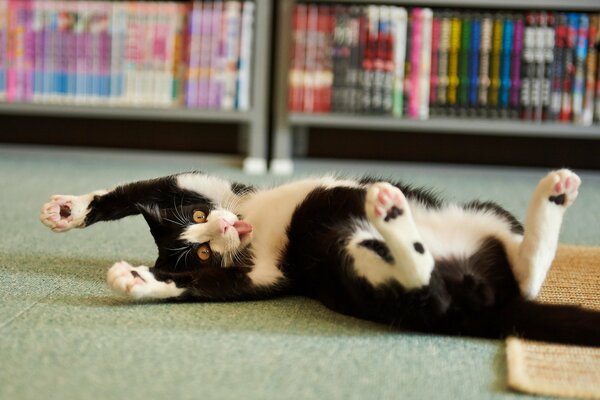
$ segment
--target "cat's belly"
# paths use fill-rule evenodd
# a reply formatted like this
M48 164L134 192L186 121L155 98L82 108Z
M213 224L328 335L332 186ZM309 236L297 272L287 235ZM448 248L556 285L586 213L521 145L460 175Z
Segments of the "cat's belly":
M278 265L283 252L288 244L287 230L295 210L305 199L310 192L319 187L326 187L349 186L356 187L360 185L354 181L338 180L328 177L314 179L307 179L291 183L268 190L256 192L240 205L238 209L245 220L253 226L252 248L254 265L253 271L248 275L256 285L268 285L284 277Z
M506 221L491 213L473 210L466 210L459 206L450 204L439 209L427 209L418 204L411 204L413 217L424 244L431 253L435 259L458 258L468 257L477 252L481 244L486 238L492 237L501 238L514 235L510 232L510 224Z

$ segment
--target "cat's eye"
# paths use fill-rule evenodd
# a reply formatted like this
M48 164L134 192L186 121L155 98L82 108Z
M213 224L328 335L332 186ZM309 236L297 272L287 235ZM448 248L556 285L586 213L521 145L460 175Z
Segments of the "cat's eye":
M200 245L197 250L197 254L198 258L202 261L206 261L209 260L212 254L210 247L207 245Z
M207 217L205 213L204 212L199 210L195 210L193 213L193 221L196 223L204 223L207 221Z

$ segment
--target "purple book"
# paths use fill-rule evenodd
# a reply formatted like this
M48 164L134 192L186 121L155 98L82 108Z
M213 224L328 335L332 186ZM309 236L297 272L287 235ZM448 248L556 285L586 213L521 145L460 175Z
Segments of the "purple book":
M203 2L202 5L201 30L201 38L199 62L198 99L197 103L199 108L207 108L209 104L209 90L210 78L211 56L211 35L213 15L212 4L211 2Z
M518 117L519 104L520 100L521 82L521 55L523 48L523 43L524 21L523 16L520 16L515 19L514 28L514 36L512 57L511 76L510 99L509 105L510 111L510 116L516 118Z
M213 109L220 108L222 93L222 81L219 76L221 71L222 47L221 33L223 9L223 2L218 0L213 2L212 20L210 34L211 40L210 55L210 73L208 95L208 108Z

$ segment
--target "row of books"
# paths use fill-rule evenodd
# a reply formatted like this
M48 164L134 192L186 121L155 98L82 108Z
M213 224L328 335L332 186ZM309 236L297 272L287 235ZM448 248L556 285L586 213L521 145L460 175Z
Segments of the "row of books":
M254 2L246 0L171 2L119 1L0 0L0 98L9 102L49 102L85 104L108 104L142 106L186 106L192 108L243 110L249 108L250 70L254 15Z
M389 114L399 117L425 119L432 115L495 118L512 118L537 121L554 120L589 125L600 119L600 71L599 65L600 15L595 14L540 11L519 13L438 10L392 6L331 5L300 3L294 9L288 97L289 109L294 112L333 112Z

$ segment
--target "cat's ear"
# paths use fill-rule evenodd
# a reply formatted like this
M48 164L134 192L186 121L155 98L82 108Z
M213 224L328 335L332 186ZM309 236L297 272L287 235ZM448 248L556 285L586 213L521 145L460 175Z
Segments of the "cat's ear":
M151 206L139 205L137 206L144 218L148 224L152 232L153 232L163 224L163 217L160 208L157 206Z

